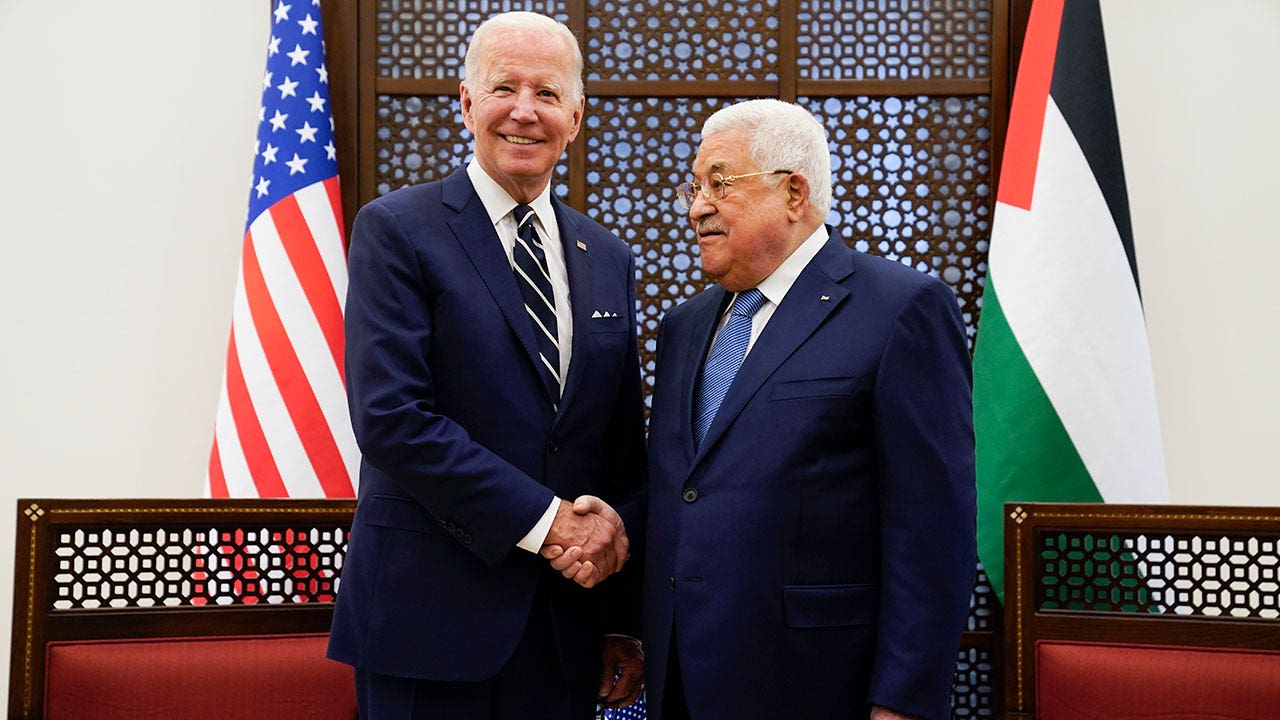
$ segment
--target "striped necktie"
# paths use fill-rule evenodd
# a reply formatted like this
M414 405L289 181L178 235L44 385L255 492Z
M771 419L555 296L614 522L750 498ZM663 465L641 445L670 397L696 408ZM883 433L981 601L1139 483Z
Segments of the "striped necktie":
M716 337L704 365L695 400L694 413L695 447L700 448L723 400L745 356L749 343L753 317L766 300L759 289L753 288L742 292L736 297L728 320Z
M526 205L517 205L513 212L517 225L516 240L512 254L513 268L526 310L533 328L540 357L540 369L554 404L558 403L561 386L557 326L554 297L546 258L541 240L535 230L533 209Z

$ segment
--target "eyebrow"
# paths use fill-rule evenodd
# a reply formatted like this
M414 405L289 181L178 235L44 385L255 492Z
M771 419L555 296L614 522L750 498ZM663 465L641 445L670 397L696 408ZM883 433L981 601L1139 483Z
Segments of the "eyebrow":
M718 173L725 175L727 170L730 168L730 164L726 161L722 160L717 160L707 167L706 173L703 177L712 173ZM696 178L697 174L693 173Z

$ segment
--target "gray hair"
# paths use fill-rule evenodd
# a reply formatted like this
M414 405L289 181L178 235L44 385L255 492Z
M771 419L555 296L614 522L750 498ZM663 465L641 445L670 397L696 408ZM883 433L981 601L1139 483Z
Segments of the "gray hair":
M522 31L541 32L558 37L572 50L574 82L570 89L571 99L575 103L584 96L583 77L584 62L577 39L565 25L549 17L533 12L516 11L494 15L483 22L474 32L465 55L463 82L471 93L477 91L473 84L478 78L482 53L491 40L490 36L505 31Z
M829 212L831 201L831 164L826 129L808 110L798 105L773 99L756 99L742 102L720 109L706 120L701 131L702 138L725 131L744 130L749 134L749 153L760 170L786 170L804 175L810 183L809 203L825 218Z

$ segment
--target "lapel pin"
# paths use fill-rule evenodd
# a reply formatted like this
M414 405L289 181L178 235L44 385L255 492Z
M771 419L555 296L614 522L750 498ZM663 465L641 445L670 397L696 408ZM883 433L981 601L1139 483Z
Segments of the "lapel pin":
M579 249L585 252L587 249L586 244L580 240L576 240L576 244Z
M830 296L825 294L820 297L820 301L828 301L830 300Z

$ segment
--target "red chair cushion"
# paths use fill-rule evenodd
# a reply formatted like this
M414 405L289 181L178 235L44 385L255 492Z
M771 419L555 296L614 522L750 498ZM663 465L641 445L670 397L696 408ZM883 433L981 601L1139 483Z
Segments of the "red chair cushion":
M45 709L46 720L101 720L125 718L140 720L201 720L305 718L309 720L351 720L357 716L352 669L324 657L328 634L294 635L50 642L47 647Z
M1280 652L1225 648L1201 648L1073 642L1041 641L1036 644L1036 717L1040 720L1133 720L1211 718L1218 720L1274 720L1280 716Z

